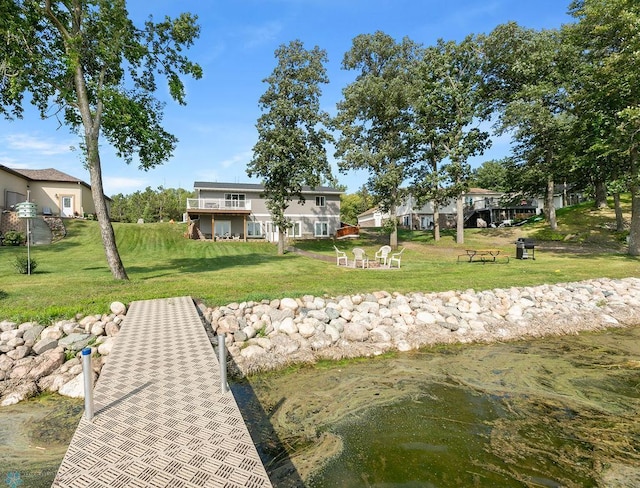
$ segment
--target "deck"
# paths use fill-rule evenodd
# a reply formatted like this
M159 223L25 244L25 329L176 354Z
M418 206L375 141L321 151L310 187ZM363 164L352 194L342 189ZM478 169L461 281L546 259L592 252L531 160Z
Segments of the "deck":
M150 487L193 488L197 487L252 488L272 487L231 391L223 393L220 383L218 362L196 308L190 297L132 302L115 345L94 389L95 411L93 423L82 418L56 476L52 487L69 488L127 488Z

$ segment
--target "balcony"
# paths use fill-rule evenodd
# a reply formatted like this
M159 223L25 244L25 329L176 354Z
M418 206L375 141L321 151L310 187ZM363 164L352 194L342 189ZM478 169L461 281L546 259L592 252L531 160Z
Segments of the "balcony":
M207 213L232 213L236 212L241 213L249 213L251 210L251 200L232 200L208 198L189 198L187 201L187 212L200 211Z

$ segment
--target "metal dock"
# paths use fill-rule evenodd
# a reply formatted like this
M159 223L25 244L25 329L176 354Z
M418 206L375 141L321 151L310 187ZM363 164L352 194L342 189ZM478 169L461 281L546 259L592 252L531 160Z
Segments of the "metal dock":
M136 301L131 304L116 342L94 390L95 414L92 423L82 418L51 487L70 488L131 488L154 487L189 488L195 487L252 488L272 487L231 391L222 392L218 361L191 297Z

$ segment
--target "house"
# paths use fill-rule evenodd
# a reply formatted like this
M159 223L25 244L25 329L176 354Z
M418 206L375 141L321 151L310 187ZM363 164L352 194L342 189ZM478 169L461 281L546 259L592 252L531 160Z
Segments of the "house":
M479 218L489 225L499 225L501 222L524 218L540 213L542 209L542 201L538 199L510 199L508 195L501 192L477 188L471 188L463 195L465 224L466 227L477 227ZM429 202L419 207L410 194L396 209L396 214L400 225L406 228L419 229L428 229L434 226L434 213L433 202ZM441 228L448 228L455 227L457 211L456 200L452 199L438 208L439 216L439 224ZM385 219L389 217L388 213L383 214L377 209L371 209L358 216L358 224L362 227L380 227Z
M272 221L264 195L264 186L260 184L248 184L213 182L194 182L194 188L197 198L187 199L187 218L193 224L188 236L212 239L265 239L271 242L278 241L278 230ZM293 227L286 232L288 237L300 239L311 238L323 238L333 236L340 227L340 195L344 192L328 187L319 187L313 188L305 187L302 193L305 199L305 203L298 203L297 198L290 202L284 214L293 221Z
M9 168L0 164L0 211L12 210L16 204L27 200L36 203L38 214L49 214L62 217L81 217L87 214L95 214L95 208L90 185L77 178L52 168L38 170Z

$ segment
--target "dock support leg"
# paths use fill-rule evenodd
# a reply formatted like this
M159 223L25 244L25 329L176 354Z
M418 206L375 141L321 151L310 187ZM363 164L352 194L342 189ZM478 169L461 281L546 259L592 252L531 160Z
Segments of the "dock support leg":
M227 378L226 348L225 338L225 334L223 333L218 335L218 344L220 373L221 391L224 393L228 391Z
M94 415L93 388L93 376L91 354L91 348L87 347L82 350L82 364L84 380L84 396L85 418L92 423Z

